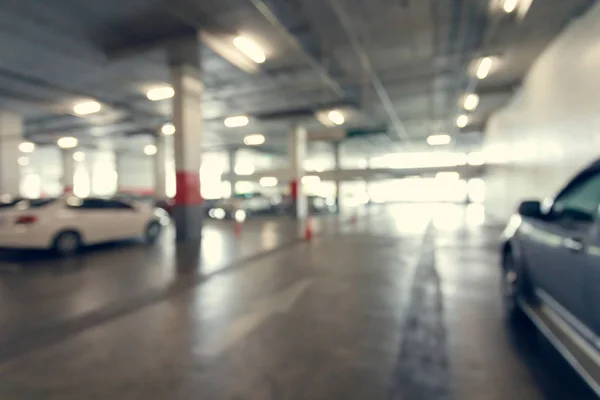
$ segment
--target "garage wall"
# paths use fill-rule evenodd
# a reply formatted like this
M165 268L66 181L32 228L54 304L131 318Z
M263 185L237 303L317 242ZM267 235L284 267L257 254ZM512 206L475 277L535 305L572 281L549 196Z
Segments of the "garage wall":
M486 210L493 216L503 219L507 218L523 198L542 198L553 195L576 172L600 156L600 3L579 19L570 24L536 61L525 80L520 91L506 107L491 117L487 127L484 148L488 162L488 170L486 175L487 193Z

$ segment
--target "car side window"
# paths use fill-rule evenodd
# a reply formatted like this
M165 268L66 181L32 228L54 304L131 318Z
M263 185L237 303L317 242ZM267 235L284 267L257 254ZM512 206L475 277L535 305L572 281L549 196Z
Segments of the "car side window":
M102 199L90 198L81 199L79 198L73 197L68 199L67 200L67 206L70 208L80 210L91 210L106 209L106 201Z
M107 200L105 202L106 204L105 208L112 209L129 210L133 210L132 206L124 202L117 200Z
M561 194L555 201L552 208L552 212L558 219L565 220L573 220L579 222L591 222L595 219L600 203L600 174L596 174L569 189Z

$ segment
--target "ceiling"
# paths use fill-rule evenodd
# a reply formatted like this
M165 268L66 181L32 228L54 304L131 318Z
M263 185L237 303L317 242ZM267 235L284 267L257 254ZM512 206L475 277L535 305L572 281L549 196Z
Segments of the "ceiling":
M456 147L477 147L488 116L505 103L512 94L537 56L571 19L585 11L594 0L534 0L524 18L503 12L501 0L108 0L87 3L79 0L19 0L0 3L0 107L20 113L25 116L27 137L39 143L54 142L58 136L72 135L89 145L123 145L132 135L149 134L171 118L170 100L151 102L144 95L153 86L170 83L166 50L181 40L197 40L199 31L225 40L235 34L247 34L263 47L268 59L253 73L244 72L198 40L205 87L203 110L205 121L203 146L206 150L243 146L243 136L261 131L268 138L261 151L285 154L290 124L300 121L310 129L323 129L312 113L337 107L346 114L345 129L383 129L386 133L348 140L345 151L379 153L426 147L426 136L440 131L454 134ZM480 95L480 102L464 130L457 129L455 123L466 89L472 89ZM103 103L102 112L83 118L71 114L74 103L91 98ZM477 59L492 55L495 61L489 76L480 82L473 78ZM225 128L223 118L241 114L251 115L251 124L242 128ZM312 153L329 151L327 145L315 144L310 149Z

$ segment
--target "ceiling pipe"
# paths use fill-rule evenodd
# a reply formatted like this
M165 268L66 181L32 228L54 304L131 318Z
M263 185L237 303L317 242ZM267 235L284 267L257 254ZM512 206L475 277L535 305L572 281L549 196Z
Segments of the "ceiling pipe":
M363 68L368 73L373 88L377 94L396 132L398 138L406 142L411 147L410 143L411 139L404 125L398 115L389 96L386 91L376 71L375 71L369 58L361 44L355 30L351 25L351 23L344 10L340 5L338 0L329 0L329 3L338 19L342 25L346 34L350 41L353 49L358 57Z

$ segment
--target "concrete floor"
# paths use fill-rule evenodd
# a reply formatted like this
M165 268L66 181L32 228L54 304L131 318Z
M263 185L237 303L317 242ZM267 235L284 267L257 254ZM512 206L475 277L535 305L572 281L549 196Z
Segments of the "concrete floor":
M497 241L500 227L485 220L482 208L447 205L389 205L361 211L354 224L351 217L325 217L316 222L319 233L310 244L295 239L296 227L289 221L264 219L247 222L241 238L234 237L231 222L210 222L206 228L202 249L172 245L172 231L165 235L163 243L151 248L138 243L103 246L89 250L76 259L60 261L41 254L18 256L3 253L0 274L0 399L277 399L534 399L593 398L592 394L546 342L534 332L515 335L504 323L499 292Z

